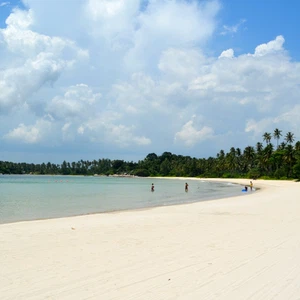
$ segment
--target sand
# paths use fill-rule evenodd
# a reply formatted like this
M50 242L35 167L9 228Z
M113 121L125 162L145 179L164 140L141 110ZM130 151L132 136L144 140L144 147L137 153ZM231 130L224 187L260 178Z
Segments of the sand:
M92 299L103 300L114 299L139 300L144 299L165 300L176 299L203 300L207 299L250 300L279 300L300 299L300 183L277 181L256 181L253 186L261 190L241 196L198 203L124 212L25 222L0 225L0 299L32 300L37 299ZM249 184L249 180L226 180L243 184Z

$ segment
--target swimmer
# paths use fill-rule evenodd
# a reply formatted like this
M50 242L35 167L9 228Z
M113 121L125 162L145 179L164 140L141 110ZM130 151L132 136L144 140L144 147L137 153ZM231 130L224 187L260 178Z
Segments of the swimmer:
M188 183L185 183L185 192L188 192Z
M151 188L151 192L154 192L154 184L152 182Z

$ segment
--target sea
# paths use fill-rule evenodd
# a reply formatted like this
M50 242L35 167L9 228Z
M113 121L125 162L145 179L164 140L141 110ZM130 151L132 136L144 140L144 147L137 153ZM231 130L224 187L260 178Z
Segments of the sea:
M89 214L119 211L189 203L241 195L242 187L238 184L185 179L185 180L162 178L121 177L109 176L58 176L36 175L0 175L0 224L23 221L64 217ZM185 190L185 182L190 186L187 192ZM154 184L154 191L150 192L152 183Z

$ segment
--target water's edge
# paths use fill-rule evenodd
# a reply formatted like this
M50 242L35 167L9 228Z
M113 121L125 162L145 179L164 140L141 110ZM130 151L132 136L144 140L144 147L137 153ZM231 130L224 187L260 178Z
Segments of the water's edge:
M146 210L165 206L184 205L202 201L206 201L217 200L230 197L240 196L242 185L228 181L224 182L203 181L197 178L136 178L132 179L124 178L100 178L76 176L76 180L73 176L45 176L31 175L30 177L5 175L0 177L1 191L5 194L0 197L0 224L39 220L62 218L86 215ZM188 193L183 193L183 186L186 181L189 185L189 189ZM153 181L155 185L155 193L150 193L150 185ZM2 177L6 177L7 182L3 182Z

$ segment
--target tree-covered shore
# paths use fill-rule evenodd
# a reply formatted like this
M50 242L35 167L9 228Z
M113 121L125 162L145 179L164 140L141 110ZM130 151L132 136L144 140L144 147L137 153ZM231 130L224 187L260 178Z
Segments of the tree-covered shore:
M165 152L160 155L153 153L148 154L144 159L137 162L127 162L123 160L118 160L102 159L90 161L81 160L77 162L71 162L63 161L62 164L44 163L40 164L26 163L17 163L5 161L0 161L0 173L5 174L79 175L105 175L122 174L141 176L163 176L186 177L229 178L248 178L281 179L300 179L300 141L295 142L294 134L290 132L286 133L281 144L282 131L276 128L272 134L267 132L263 134L263 142L257 142L255 146L248 146L243 150L239 148L231 147L228 152L220 150L215 157L203 158L198 158L173 154L170 152ZM272 137L276 143L275 147L272 142Z

